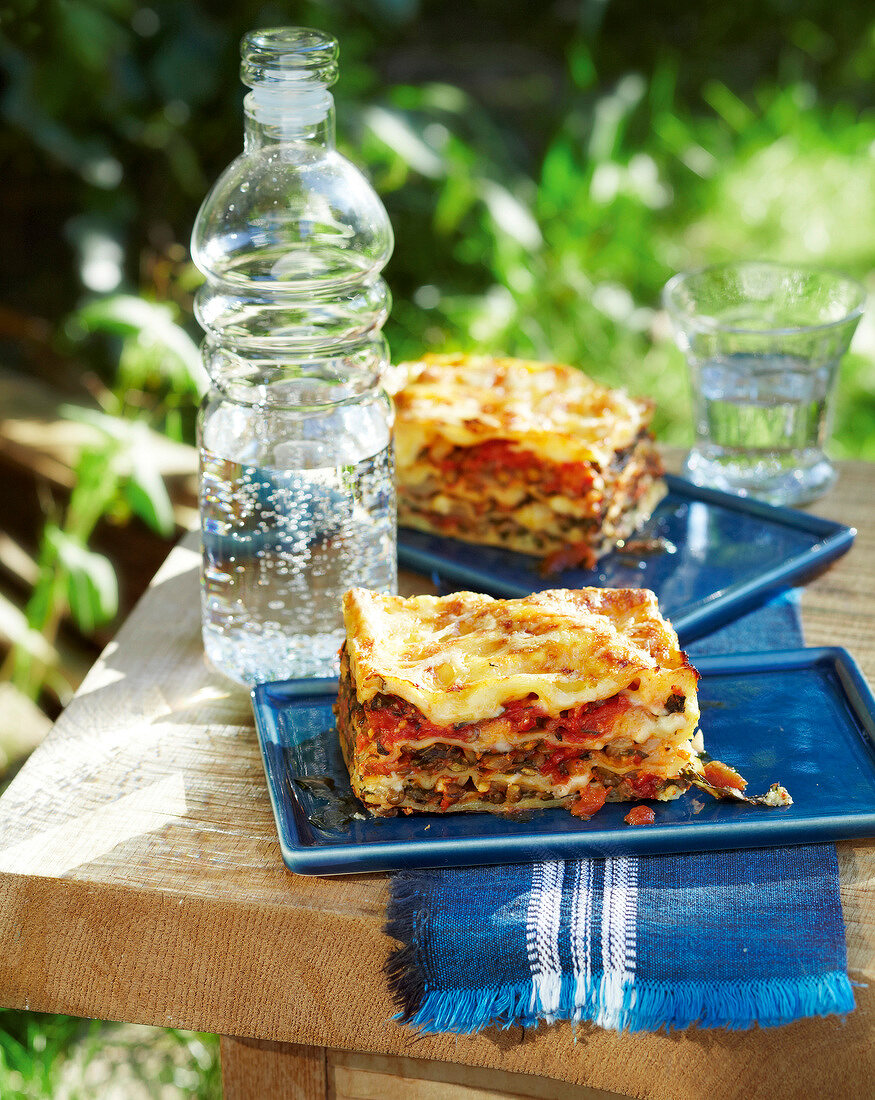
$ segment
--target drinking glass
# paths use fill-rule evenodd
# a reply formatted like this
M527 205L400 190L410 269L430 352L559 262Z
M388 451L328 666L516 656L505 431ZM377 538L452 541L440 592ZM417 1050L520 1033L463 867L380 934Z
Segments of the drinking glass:
M780 504L798 504L814 500L832 485L837 474L823 450L830 435L833 397L840 359L846 351L863 310L865 291L858 282L832 271L765 262L733 262L675 276L664 288L664 301L689 366L695 419L695 443L686 460L685 473L694 483Z

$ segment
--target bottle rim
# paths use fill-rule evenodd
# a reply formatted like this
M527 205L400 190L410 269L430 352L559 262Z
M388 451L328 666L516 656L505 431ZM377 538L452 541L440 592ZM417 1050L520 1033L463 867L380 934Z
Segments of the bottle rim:
M320 30L304 27L275 27L255 30L246 34L241 41L241 79L245 86L311 84L328 88L337 81L339 45L334 37Z

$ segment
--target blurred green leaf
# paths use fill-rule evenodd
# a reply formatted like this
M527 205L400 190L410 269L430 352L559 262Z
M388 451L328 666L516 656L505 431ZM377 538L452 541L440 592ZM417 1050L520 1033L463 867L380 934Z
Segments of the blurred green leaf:
M87 332L102 332L135 339L140 349L155 353L150 361L156 369L172 381L181 382L200 394L206 392L210 382L204 369L198 347L181 326L175 323L171 309L168 305L151 302L137 296L117 294L93 300L77 311L73 318Z
M107 57L124 48L124 31L113 15L128 15L132 4L114 5L95 3L84 0L57 0L54 13L59 21L58 33L68 44L76 59L87 69L102 75L105 71ZM111 7L117 8L114 13L104 10Z
M543 239L538 225L527 206L522 202L505 187L491 180L481 180L479 184L479 191L497 228L510 239L517 242L526 250L534 251L542 245Z
M64 405L59 409L65 418L92 426L115 444L111 451L99 456L99 461L106 463L108 454L115 458L119 455L122 466L130 460L130 452L136 449L141 449L148 453L149 430L145 424L103 412L99 410L78 406ZM88 450L85 457L91 454Z
M61 411L67 418L90 425L105 435L112 443L112 448L99 459L103 469L111 467L122 481L123 496L135 514L160 535L171 535L174 529L173 508L157 460L154 435L145 423L109 415L100 411L74 406L64 406Z
M703 97L728 125L737 132L741 133L755 122L755 117L748 106L724 84L718 81L709 81L703 89Z
M141 454L136 457L123 487L123 493L135 514L139 516L151 529L164 536L170 536L174 530L174 520L172 504L162 478L156 469L146 460L138 462L138 458L146 458Z
M588 44L579 39L571 44L568 56L568 65L571 78L578 89L586 90L593 86L597 78L596 68L591 49Z
M440 233L446 234L454 231L477 200L477 190L475 182L466 176L455 175L446 182L439 195L434 214L434 227Z
M397 112L392 112L380 107L371 107L364 114L365 123L378 138L388 147L396 152L409 166L422 175L431 178L438 178L445 174L445 167L441 158L423 139L407 119Z
M91 550L83 543L54 525L46 526L45 539L56 553L58 565L69 575L66 590L67 601L74 620L79 628L87 632L112 619L118 611L118 586L114 569L106 557Z

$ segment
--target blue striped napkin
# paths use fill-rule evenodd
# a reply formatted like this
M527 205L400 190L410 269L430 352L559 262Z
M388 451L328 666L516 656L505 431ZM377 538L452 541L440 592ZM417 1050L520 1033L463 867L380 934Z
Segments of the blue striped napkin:
M532 1026L543 1020L589 1021L606 1028L635 1031L661 1028L774 1026L803 1017L852 1012L855 1000L846 969L846 951L835 848L827 844L771 850L713 852L691 855L550 862L510 867L421 870L394 875L385 931L399 942L385 969L403 1021L426 1032L473 1033L491 1024ZM802 642L797 593L786 594L689 648L691 655L794 647Z

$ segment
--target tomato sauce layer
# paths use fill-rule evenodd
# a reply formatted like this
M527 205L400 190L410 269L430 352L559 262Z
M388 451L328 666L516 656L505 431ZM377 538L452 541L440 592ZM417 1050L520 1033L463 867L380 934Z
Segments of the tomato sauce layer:
M500 471L517 470L522 475L529 474L528 480L536 481L544 492L555 493L576 497L585 495L594 485L594 473L587 463L545 463L535 454L518 448L509 442L501 440L491 440L468 448L458 448L450 455L437 463L446 476L476 475L488 479Z
M533 694L526 698L506 704L500 717L508 723L512 732L521 735L530 734L545 738L549 737L574 745L585 746L587 742L607 737L616 722L632 705L625 696L617 695L603 702L582 703L553 717L546 714ZM395 696L378 696L364 707L369 725L382 745L387 748L402 740L448 739L469 743L478 740L481 723L473 723L443 726L432 723L413 705Z

